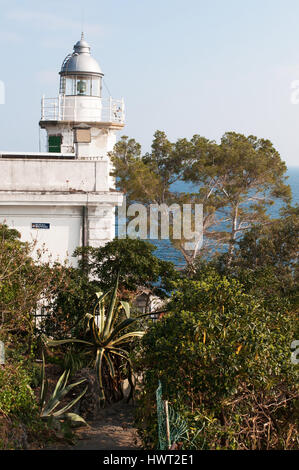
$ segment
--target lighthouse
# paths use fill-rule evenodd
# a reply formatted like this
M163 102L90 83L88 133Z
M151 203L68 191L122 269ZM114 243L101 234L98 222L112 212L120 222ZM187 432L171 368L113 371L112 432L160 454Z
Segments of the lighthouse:
M103 98L102 89L103 73L99 64L91 55L91 49L82 32L80 40L76 42L71 53L66 56L59 71L59 88L56 98L42 97L41 106L40 130L46 133L46 148L39 152L8 152L0 150L0 170L2 177L0 184L0 223L4 223L19 230L24 241L34 242L38 250L42 245L53 259L62 262L66 260L72 265L77 265L72 255L77 246L87 246L100 247L115 237L115 207L122 204L122 194L116 191L114 180L111 175L112 167L109 154L113 149L118 133L124 126L124 99Z

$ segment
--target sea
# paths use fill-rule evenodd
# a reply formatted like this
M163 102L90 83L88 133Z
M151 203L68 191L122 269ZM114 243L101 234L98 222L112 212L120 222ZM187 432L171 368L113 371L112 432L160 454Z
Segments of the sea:
M157 247L156 248L154 255L163 260L173 262L177 268L181 268L185 266L185 261L180 251L174 248L171 243L167 240L147 240ZM299 166L295 167L289 167L287 171L288 183L291 187L293 200L291 205L299 204ZM173 185L172 189L177 192L192 191L192 186L182 181L178 181ZM279 217L279 211L282 205L278 200L268 209L269 215L273 218Z

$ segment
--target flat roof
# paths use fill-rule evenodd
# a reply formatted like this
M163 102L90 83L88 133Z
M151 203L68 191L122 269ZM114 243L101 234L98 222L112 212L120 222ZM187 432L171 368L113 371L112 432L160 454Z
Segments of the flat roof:
M1 151L0 149L0 158L18 158L31 159L29 158L36 159L75 159L76 155L73 153L66 153L42 152L21 152L5 151Z

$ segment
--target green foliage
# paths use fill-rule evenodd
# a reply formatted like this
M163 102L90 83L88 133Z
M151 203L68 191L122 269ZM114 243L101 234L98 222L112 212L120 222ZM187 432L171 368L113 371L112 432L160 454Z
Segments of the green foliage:
M73 338L61 340L53 340L47 339L47 346L57 346L71 343L73 344L77 343L84 347L88 355L94 358L95 368L98 377L100 398L104 402L106 398L105 394L104 379L104 365L107 365L112 381L116 376L116 369L115 364L118 364L117 359L121 358L129 367L129 373L131 376L131 362L129 352L127 348L134 339L142 337L144 333L143 331L135 331L123 332L140 319L144 317L143 315L133 318L131 316L130 308L128 303L123 301L118 301L117 295L119 276L114 287L105 293L98 293L98 301L95 306L92 314L86 314L86 321L87 323L85 340Z
M171 143L167 138L165 132L160 131L156 131L153 139L151 152L141 156L141 147L133 139L129 139L125 136L116 144L113 151L110 155L115 168L114 175L116 177L117 187L126 195L128 204L134 202L142 203L147 209L149 214L151 204L158 205L166 204L170 206L174 203L182 204L193 202L198 202L196 195L174 192L171 186L181 178L188 153L190 145L186 139L180 139L175 143ZM170 220L170 237L175 246L181 250L187 262L189 259L189 254L183 249L184 240L179 241L172 238L172 223Z
M95 295L99 288L99 284L89 279L87 274L83 270L74 268L64 268L65 284L57 293L57 294L49 305L48 315L41 324L41 329L46 336L55 336L56 339L63 338L67 335L77 336L81 334L85 314L93 308Z
M18 363L10 361L9 360L5 366L0 366L0 411L8 415L11 414L27 420L29 416L37 413L37 405L34 394L30 386L31 378L28 372L22 363Z
M57 440L58 434L53 430L58 428L53 421L59 419L64 419L63 427L60 427L62 431L66 430L66 424L82 424L82 419L76 415L68 412L68 409L75 404L74 399L68 406L63 405L64 409L57 411L59 400L74 386L63 388L60 383L60 390L56 390L56 394L54 398L54 393L47 403L45 399L46 389L44 379L43 396L43 409L41 410L34 390L40 383L41 370L39 366L33 362L22 359L18 352L9 350L6 364L0 367L0 449L21 449L30 447L33 442L34 448L48 444L50 439ZM65 416L60 416L63 411Z
M227 261L230 265L236 242L246 230L258 223L265 223L268 219L267 210L277 198L284 203L291 203L291 189L286 183L286 166L271 142L251 135L247 136L233 132L224 134L219 144L196 134L190 140L180 139L173 143L168 140L165 132L155 131L151 152L142 156L140 145L124 136L115 146L111 156L115 169L115 174L118 188L126 194L129 202L136 201L148 207L152 204L181 204L192 203L203 204L203 229L205 237L205 249L215 248L219 249L228 248L229 254ZM188 264L192 264L199 250L190 251L184 248L184 238L179 241L170 237L174 246L180 250ZM180 179L193 184L194 188L192 194L173 191L172 184Z
M87 387L75 398L65 405L64 405L59 409L57 409L66 395L75 387L79 385L85 381L85 379L69 385L67 385L70 373L70 371L64 371L59 379L53 392L47 401L48 382L45 375L45 360L43 354L43 362L41 379L40 398L40 415L42 419L47 419L69 421L70 423L81 424L87 424L82 417L75 413L69 413L69 411L82 397L87 392Z
M266 189L270 189L273 197L281 197L289 200L290 193L288 186L284 188L286 166L269 140L261 139L251 135L247 137L241 134L233 132L227 132L223 136L219 145L198 135L193 136L191 140L190 152L188 159L191 164L185 171L185 178L196 183L201 181L207 185L210 184L211 179L217 179L216 194L220 196L223 188L226 188L227 196L230 194L236 198L241 198L247 194L249 190L255 190L259 187L262 192ZM225 181L221 182L226 176Z
M229 252L228 263L230 263L234 247L234 243L248 228L259 222L263 222L268 219L266 209L278 198L285 203L289 203L291 199L291 189L286 183L286 166L269 140L261 139L251 135L247 137L234 132L228 132L223 136L219 145L200 136L196 135L191 139L190 153L187 159L188 164L184 172L184 179L198 185L203 204L210 207L209 211L211 215L216 209L218 222L227 224L222 241L229 244ZM214 235L209 230L211 238ZM215 225L215 219L211 226Z
M298 257L299 221L298 217L299 213L298 207L296 213L273 221L265 226L259 225L248 231L238 245L239 249L234 264L241 265L245 268L254 270L261 267L273 266L280 270L284 270L285 274L294 272L298 265Z
M161 260L153 255L155 248L151 243L136 239L115 239L101 248L95 248L89 247L77 250L76 254L80 256L79 264L81 268L85 267L96 282L100 289L104 291L110 288L111 284L111 279L115 279L119 272L119 288L124 297L136 292L141 287L145 287L149 289L154 293L163 297L165 296L165 291L171 290L171 282L177 278L177 274L172 263Z
M86 356L85 352L75 347L77 346L75 345L68 347L66 351L63 355L62 363L64 371L65 370L70 370L71 374L73 374L79 371L88 365L88 358L86 358Z
M157 411L158 430L159 442L159 450L166 450L176 444L183 441L187 442L191 449L193 445L193 441L190 441L189 436L189 427L187 421L178 413L174 409L171 405L167 404L168 412L168 418L166 417L165 404L162 399L162 385L159 380L159 386L156 391ZM169 432L169 437L167 434L167 422L168 420ZM199 429L198 433L202 431Z
M145 380L140 395L138 424L145 443L149 447L155 447L157 438L154 414L155 405L153 398L159 379L163 385L164 395L189 423L191 431L196 435L198 429L204 428L197 438L197 448L283 448L286 444L292 421L292 415L296 394L295 386L297 374L290 360L290 345L294 338L295 319L286 313L266 311L252 296L245 293L241 284L236 280L220 276L215 272L206 275L205 280L198 281L182 280L177 285L177 290L171 300L168 313L158 322L149 328L142 340L142 347L138 364L144 371Z
M274 311L284 309L291 310L298 307L298 282L299 278L298 263L298 243L299 237L298 208L289 208L282 218L274 220L265 225L257 225L246 233L236 246L235 254L228 269L227 266L227 254L222 255L214 264L219 271L240 280L245 287L247 292L260 299L267 307ZM200 264L196 269L197 274L202 270Z
M5 224L0 224L0 239L4 240L8 242L15 242L22 243L20 242L21 234L16 229L12 229L10 228Z
M25 352L31 354L35 337L35 328L33 316L37 310L42 298L46 302L51 300L59 288L63 287L65 278L61 265L51 265L50 261L45 263L41 263L41 258L44 253L38 251L36 255L37 258L35 262L31 256L35 244L22 243L19 239L20 235L15 229L10 229L5 225L0 225L0 316L1 336L13 344L23 344Z
M160 131L155 131L151 152L141 156L141 146L133 139L123 136L120 141L116 144L113 151L110 155L115 168L114 176L116 176L118 188L124 192L130 202L137 201L145 204L154 203L160 204L168 200L173 197L170 187L180 177L183 161L181 153L183 139L176 144L171 143L164 132Z

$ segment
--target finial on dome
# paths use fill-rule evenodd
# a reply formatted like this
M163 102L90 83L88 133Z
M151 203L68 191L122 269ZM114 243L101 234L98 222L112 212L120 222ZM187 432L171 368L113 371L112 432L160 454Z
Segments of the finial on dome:
M99 75L103 75L101 70L98 64L95 60L90 53L90 45L86 42L83 30L81 34L81 38L74 46L74 52L66 57L62 65L60 73L63 74L69 75L75 72L90 73Z
M90 54L90 47L88 43L86 41L84 37L84 32L82 32L80 41L77 42L74 47L74 52L78 54Z

